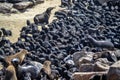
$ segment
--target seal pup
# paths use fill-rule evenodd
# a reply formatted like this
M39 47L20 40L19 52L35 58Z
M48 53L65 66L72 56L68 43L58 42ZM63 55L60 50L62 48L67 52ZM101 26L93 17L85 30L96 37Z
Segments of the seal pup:
M50 69L51 62L49 61L45 61L43 64L43 69L46 74L49 75L51 74L51 67Z
M26 76L29 72L30 76L28 77L32 77L30 78L34 79L38 77L40 72L43 67L43 65L41 63L33 61L31 63L29 60L28 64L25 64L21 66L19 63L20 63L20 60L17 58L13 58L15 59L12 59L11 63L13 64L16 69L18 78L19 80L22 76L23 78L25 74Z
M43 24L43 23L48 24L49 22L49 20L51 12L55 7L51 7L47 8L47 10L41 14L39 14L35 15L34 19L34 23L36 24L40 24L38 23Z

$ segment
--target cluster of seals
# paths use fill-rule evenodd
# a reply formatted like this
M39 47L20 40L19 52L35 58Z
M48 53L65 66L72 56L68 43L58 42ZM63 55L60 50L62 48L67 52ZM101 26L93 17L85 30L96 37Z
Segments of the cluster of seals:
M108 3L107 4L103 6L97 3L96 0L86 0L82 1L78 0L75 0L72 7L69 8L69 10L56 12L55 17L57 14L57 19L53 20L51 23L47 24L48 28L44 26L39 26L39 21L38 24L32 23L28 20L27 21L27 26L24 26L21 30L20 37L19 37L17 42L13 43L12 43L8 40L5 38L3 38L0 46L1 47L0 52L3 55L11 55L17 53L20 49L24 49L29 51L32 54L26 56L25 59L25 65L19 64L18 66L18 70L23 69L24 72L25 68L27 68L28 69L28 74L27 72L23 78L29 80L34 77L30 74L34 72L30 71L29 70L30 69L34 69L36 74L38 72L37 71L33 66L34 63L28 63L29 66L27 66L27 60L33 62L31 61L36 61L42 63L43 65L45 61L48 60L51 62L47 65L50 65L52 70L48 70L51 68L49 67L45 67L45 68L41 70L46 70L45 72L41 73L41 76L34 79L35 80L42 80L42 79L46 80L55 79L68 80L72 79L72 74L78 70L73 60L74 53L79 52L84 48L86 47L86 49L82 52L88 52L86 51L95 52L99 52L97 51L98 47L103 48L103 45L105 45L107 49L112 47L120 49L120 31L119 22L120 18L119 9L115 8L115 7L120 5L115 5L115 6ZM109 53L104 54L106 55L99 56L105 58L109 61L113 63L119 59L116 60L114 57L117 55L113 56ZM19 59L21 58L17 58L13 59L13 63L16 64L20 62ZM99 29L98 26L101 26L100 25L105 27L105 29ZM91 45L92 42L92 45L96 46L98 46L93 49ZM110 45L107 44L109 43L105 41L108 39L111 41L109 41ZM103 42L106 43L101 45L97 43L101 43ZM39 30L39 27L42 27L42 30ZM87 40L86 41L87 35L85 34L89 35ZM91 33L92 30L96 32ZM3 61L1 56L0 60ZM46 75L47 72L50 75ZM93 41L90 43L89 40ZM19 79L22 80L24 80L23 79ZM112 6L113 8L110 7Z
M34 61L29 61L29 60L26 62L21 66L21 63L22 65L24 59L27 52L27 50L21 50L21 51L13 55L7 56L6 56L3 58L1 56L1 59L5 59L4 61L6 61L7 67L5 70L5 80L23 80L27 77L27 78L29 77L31 79L36 79L36 78L41 76L41 74L40 76L42 69L45 74L46 72L46 75L50 76L51 74L51 69L50 67L51 63L50 61L46 61L42 64L38 62ZM25 75L26 77L24 77Z

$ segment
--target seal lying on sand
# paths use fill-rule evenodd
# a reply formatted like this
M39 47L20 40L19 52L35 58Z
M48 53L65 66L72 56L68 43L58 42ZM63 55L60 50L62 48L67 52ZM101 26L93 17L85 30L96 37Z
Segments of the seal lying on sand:
M51 12L52 9L53 11L54 7L50 7L48 8L47 9L47 10L41 14L39 14L35 15L34 20L35 24L40 24L38 23L42 24L44 23L48 24L49 23L49 19Z

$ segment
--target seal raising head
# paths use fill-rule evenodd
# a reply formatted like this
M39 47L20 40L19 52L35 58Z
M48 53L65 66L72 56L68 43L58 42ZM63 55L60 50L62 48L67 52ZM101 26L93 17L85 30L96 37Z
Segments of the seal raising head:
M35 15L34 20L35 24L40 24L38 23L43 24L43 23L48 24L49 23L49 19L51 12L55 7L50 7L46 9L46 11L41 14L39 14Z

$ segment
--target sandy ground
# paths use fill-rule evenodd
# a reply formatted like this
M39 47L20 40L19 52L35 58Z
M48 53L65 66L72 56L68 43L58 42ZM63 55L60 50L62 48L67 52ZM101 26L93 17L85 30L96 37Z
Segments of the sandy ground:
M33 21L33 17L37 14L43 13L48 7L56 7L52 12L52 14L49 20L50 23L53 19L54 19L56 18L52 16L54 16L54 12L58 10L60 10L59 4L60 6L60 0L46 0L44 3L36 5L35 7L27 9L27 11L23 13L20 13L8 15L4 14L0 14L0 27L5 27L7 29L11 30L13 34L13 36L11 37L7 37L11 40L10 41L14 43L15 41L16 43L18 36L19 38L20 31L23 26L26 26L26 21L27 19L31 21L32 23Z

